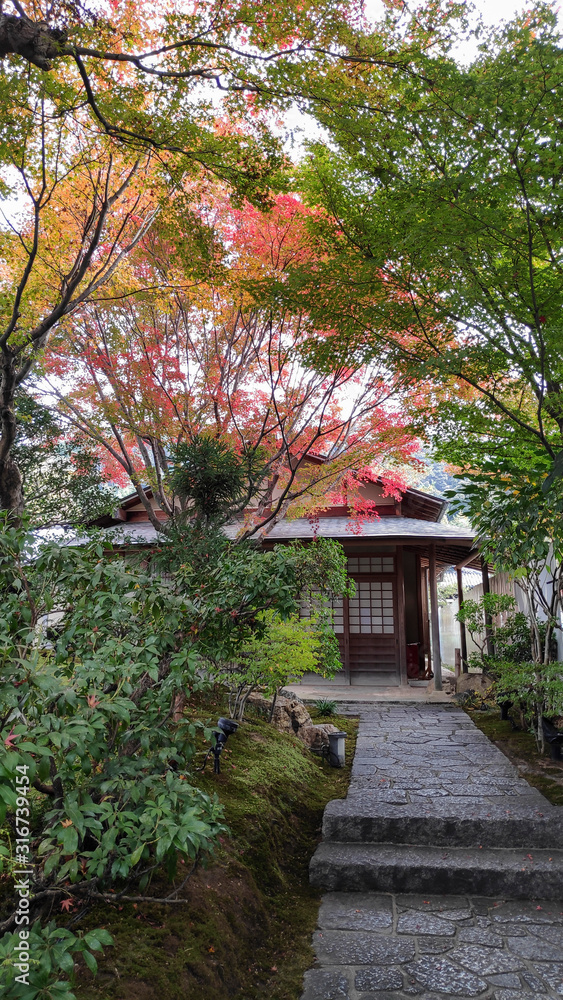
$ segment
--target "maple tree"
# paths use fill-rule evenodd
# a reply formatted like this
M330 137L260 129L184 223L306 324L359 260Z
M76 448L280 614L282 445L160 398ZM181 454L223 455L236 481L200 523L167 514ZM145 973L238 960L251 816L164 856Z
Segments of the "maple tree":
M68 310L75 291L50 305L41 321L42 335L16 318L20 299L42 255L33 246L49 197L50 178L64 148L66 177L78 171L66 154L79 146L85 134L97 147L98 188L91 205L95 220L105 218L115 190L103 207L104 178L116 177L114 158L118 155L131 166L151 151L173 190L204 173L226 180L236 195L265 205L284 157L276 114L295 103L304 109L340 99L340 69L350 73L357 64L395 66L407 72L410 49L431 44L435 21L445 16L438 3L430 5L417 30L397 45L393 25L400 17L390 2L388 19L373 32L362 19L361 7L338 0L275 4L204 0L196 3L113 0L105 6L76 0L8 0L9 6L0 12L0 166L3 194L16 202L24 191L31 201L29 220L18 232L33 247L21 276L16 281L8 264L13 298L12 318L3 335L4 359L11 357L2 387L2 437L0 447L0 505L20 514L23 502L19 472L10 455L15 433L13 398L14 382L23 382L50 330ZM95 221L76 262L82 281L97 252L90 239L99 229ZM21 337L34 345L21 367ZM64 274L69 264L73 282L77 272L66 258L53 266ZM9 341L14 342L19 362L14 369ZM56 255L58 241L53 230L54 241L47 255ZM38 182L43 173L47 182L38 198ZM20 172L25 162L26 178Z
M362 22L362 4L339 0L286 0L282 3L210 0L112 0L104 5L86 0L8 0L12 10L0 13L0 57L4 57L4 76L12 92L0 90L0 104L11 110L15 100L23 106L37 88L45 90L60 114L72 114L77 107L86 108L92 122L110 136L136 149L147 148L179 154L179 170L203 166L254 196L265 197L272 168L279 167L281 145L262 115L299 100L327 99L321 80L345 56ZM369 49L369 58L385 58L385 45L380 42Z
M314 144L303 181L313 202L323 204L334 224L320 232L328 256L323 271L297 276L297 287L309 289L309 305L327 317L339 334L319 344L315 354L326 366L351 354L368 358L383 354L421 389L414 418L436 428L436 438L442 441L448 420L451 440L469 435L477 450L485 434L490 454L517 448L525 466L525 453L540 452L545 476L563 469L563 381L560 314L562 297L560 228L562 160L560 99L563 86L560 34L551 7L540 3L509 25L486 31L481 25L471 34L478 54L465 66L446 53L413 55L411 76L386 76L376 67L359 68L346 93L356 93L356 104L345 117L329 106L318 113L333 145ZM454 400L441 424L437 400Z
M238 210L220 196L212 206L214 253L207 280L190 281L174 244L189 240L177 220L144 240L135 253L136 278L143 277L145 292L86 305L51 343L44 362L51 394L68 423L90 437L106 453L105 467L120 484L132 483L156 528L164 530L148 494L147 485L161 510L171 517L181 504L170 476L170 464L179 446L202 435L221 440L245 459L253 471L239 499L238 516L246 510L246 533L271 528L284 513L310 514L334 503L349 502L359 515L370 512L373 505L362 506L358 491L363 479L383 472L390 491L402 487L401 464L410 460L417 446L412 435L407 434L391 401L401 387L378 363L338 365L330 374L320 373L300 360L300 349L312 329L306 312L277 306L271 288L283 283L290 263L315 255L307 227L310 213L295 196L279 195L270 214L248 206ZM159 286L158 271L166 271L167 289Z
M311 341L311 355L324 370L351 357L383 357L413 385L412 425L431 440L435 456L454 464L460 477L457 500L479 533L481 549L494 568L515 574L527 597L535 665L525 683L544 696L543 682L553 651L552 636L561 626L563 451L563 359L560 316L563 297L561 228L563 161L561 141L562 39L552 7L540 2L510 24L489 31L480 26L471 34L477 55L464 66L446 53L413 57L411 77L389 79L376 68L359 68L347 92L356 92L356 104L345 117L328 106L318 113L332 144L314 144L301 183L312 203L323 205L327 214L317 229L326 257L312 273L301 263L290 281L292 293L335 327L335 336ZM545 620L545 632L538 633L537 618Z
M13 143L11 196L18 199L4 210L4 224L0 232L0 269L2 285L0 304L0 352L2 369L0 383L0 506L20 516L24 505L21 475L12 453L16 435L15 397L18 388L28 378L54 327L107 282L151 224L158 211L149 156L126 159L108 147L107 141L76 120L72 123L57 117L43 99L39 101L32 116L24 117Z

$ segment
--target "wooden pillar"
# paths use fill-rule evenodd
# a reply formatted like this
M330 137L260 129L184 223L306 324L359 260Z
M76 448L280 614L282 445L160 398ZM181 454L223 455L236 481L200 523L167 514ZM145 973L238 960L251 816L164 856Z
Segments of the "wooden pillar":
M462 665L462 672L467 674L468 670L467 641L465 624L461 621L459 622L460 634L461 657ZM458 601L459 608L464 601L463 592L462 567L456 567L457 579Z
M422 605L422 626L423 648L426 667L426 656L428 656L428 665L430 665L430 640L429 617L429 599L428 576L428 565L426 564L421 567L421 583Z
M429 555L429 579L430 601L431 624L432 646L432 668L434 675L434 684L435 690L442 691L441 659L437 586L436 573L436 549L435 544L431 544Z
M490 614L485 614L485 628L487 655L494 657L494 648L492 626L492 618ZM488 570L488 564L483 560L481 560L483 595L490 593L490 586Z
M349 598L345 597L343 599L343 614L344 636L344 662L345 682L349 685L351 684L350 669L349 617Z
M421 561L420 554L417 552L415 556L416 588L417 610L417 638L421 648L424 649L424 636L423 613L423 571L421 565Z
M401 685L407 685L406 638L405 603L404 580L403 546L397 544L396 551L396 557L397 605L398 652L399 662L400 681Z

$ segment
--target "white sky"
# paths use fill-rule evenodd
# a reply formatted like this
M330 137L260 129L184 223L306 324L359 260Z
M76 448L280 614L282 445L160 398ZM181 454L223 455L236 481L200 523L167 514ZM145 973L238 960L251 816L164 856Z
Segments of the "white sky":
M487 24L494 25L503 20L510 20L514 14L518 13L530 6L530 2L523 0L492 0L469 0L472 4L481 15ZM378 12L383 9L381 4L376 0L365 0L365 9L369 16L373 12L374 19L378 17ZM555 8L558 9L558 5L554 4Z

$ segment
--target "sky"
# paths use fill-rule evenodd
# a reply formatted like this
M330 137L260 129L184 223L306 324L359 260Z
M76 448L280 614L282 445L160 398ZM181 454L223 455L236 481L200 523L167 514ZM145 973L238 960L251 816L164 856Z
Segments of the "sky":
M490 26L496 25L503 21L508 21L532 5L530 0L468 0L468 6L473 6L485 23ZM383 10L383 6L379 0L364 0L365 10L368 17L373 17L376 21ZM472 53L466 48L463 54L471 57ZM558 3L554 3L554 7L558 12L559 8Z
M472 0L473 6L479 11L486 22L491 25L498 23L502 20L510 20L514 14L520 12L530 5L526 0L519 0L519 3L514 0ZM366 11L374 10L374 16L381 6L377 0L365 0Z

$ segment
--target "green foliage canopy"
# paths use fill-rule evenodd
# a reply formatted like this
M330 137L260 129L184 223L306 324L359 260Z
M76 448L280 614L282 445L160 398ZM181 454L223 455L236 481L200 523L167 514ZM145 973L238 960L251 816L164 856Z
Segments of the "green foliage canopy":
M77 435L72 436L56 419L51 411L33 399L28 393L20 390L17 396L17 411L18 434L13 451L13 456L22 474L27 516L34 528L46 528L58 525L86 525L115 507L118 501L116 490L103 478L98 457L92 450L91 443Z
M502 473L518 481L530 456L537 481L560 476L563 447L563 368L561 314L563 299L561 216L563 209L563 147L560 140L563 73L560 35L551 6L537 2L530 13L504 27L472 33L480 52L470 64L462 65L443 52L429 51L413 56L408 75L377 67L359 68L345 93L356 97L354 108L345 114L329 105L317 114L330 135L331 145L314 144L302 179L311 199L322 203L332 221L320 220L317 231L327 257L312 276L303 270L294 277L295 293L308 298L330 332L310 347L319 364L331 365L338 358L380 355L400 371L411 392L413 420L423 431L434 428L440 457L452 460L449 449L461 436L477 467L486 454L492 461L511 450L515 467Z

